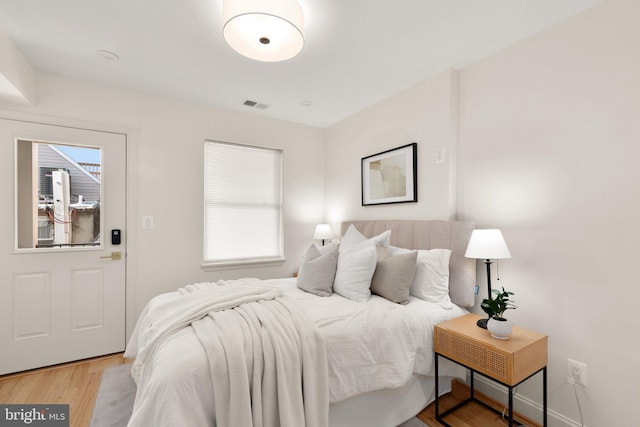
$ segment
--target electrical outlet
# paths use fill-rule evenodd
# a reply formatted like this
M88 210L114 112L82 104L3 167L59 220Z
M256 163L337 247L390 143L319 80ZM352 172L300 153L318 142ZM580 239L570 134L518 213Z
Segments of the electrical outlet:
M567 382L570 384L577 384L587 386L587 366L585 363L576 361L571 359L567 359Z

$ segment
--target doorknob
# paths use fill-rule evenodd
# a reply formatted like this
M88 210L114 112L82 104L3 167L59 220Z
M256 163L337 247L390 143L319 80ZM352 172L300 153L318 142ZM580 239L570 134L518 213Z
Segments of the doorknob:
M122 255L121 256L121 252L112 252L111 255L103 256L99 257L102 259L105 259L120 260Z

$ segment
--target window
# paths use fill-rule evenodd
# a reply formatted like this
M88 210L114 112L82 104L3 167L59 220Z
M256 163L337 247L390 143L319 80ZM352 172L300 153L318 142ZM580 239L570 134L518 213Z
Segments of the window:
M16 225L17 249L34 250L38 249L55 250L62 248L76 248L99 247L101 243L101 148L17 139L16 144L16 180L17 186Z
M282 152L277 150L213 141L205 141L204 180L205 195L204 212L204 264L258 262L282 260Z

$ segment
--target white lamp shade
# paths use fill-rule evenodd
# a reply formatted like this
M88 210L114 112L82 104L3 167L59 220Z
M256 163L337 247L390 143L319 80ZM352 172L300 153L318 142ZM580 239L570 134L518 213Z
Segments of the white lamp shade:
M466 258L485 259L498 259L511 258L511 255L500 230L496 229L477 229L472 231L472 233L465 255Z
M314 239L323 240L327 240L333 238L331 228L329 224L318 224L316 227L315 232L313 237Z
M302 50L304 43L303 33L304 29L304 17L302 9L295 0L224 0L223 9L224 24L223 33L226 42L239 53L249 58L260 61L269 62L283 61L293 57Z

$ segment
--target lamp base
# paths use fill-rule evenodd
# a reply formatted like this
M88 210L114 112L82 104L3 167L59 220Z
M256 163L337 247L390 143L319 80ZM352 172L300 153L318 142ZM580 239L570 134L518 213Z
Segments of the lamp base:
M485 329L487 329L487 323L489 319L487 318L481 318L483 319L479 319L476 324L477 324L478 327Z

